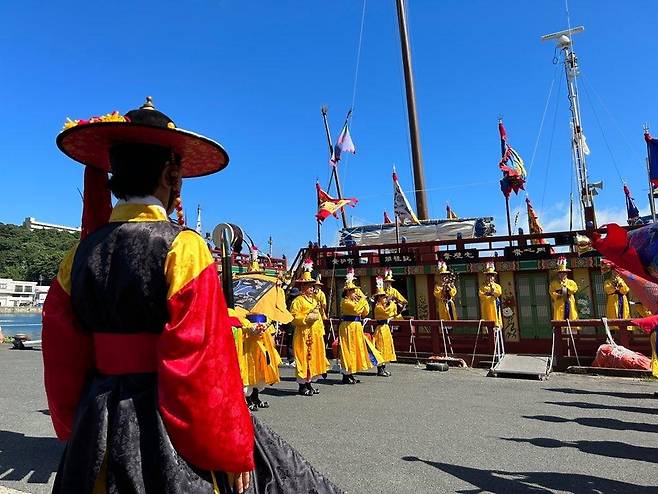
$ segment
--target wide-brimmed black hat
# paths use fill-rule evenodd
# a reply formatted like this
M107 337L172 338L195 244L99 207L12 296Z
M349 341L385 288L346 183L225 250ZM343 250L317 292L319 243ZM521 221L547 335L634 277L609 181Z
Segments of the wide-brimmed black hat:
M57 146L69 157L83 164L110 172L109 149L116 144L129 143L156 145L171 149L181 160L182 177L196 177L214 173L226 167L229 161L228 154L220 144L204 136L178 128L168 116L154 108L151 96L147 97L145 103L138 109L130 111L123 116L116 112L99 117L93 117L88 120L68 120L63 131L57 136Z

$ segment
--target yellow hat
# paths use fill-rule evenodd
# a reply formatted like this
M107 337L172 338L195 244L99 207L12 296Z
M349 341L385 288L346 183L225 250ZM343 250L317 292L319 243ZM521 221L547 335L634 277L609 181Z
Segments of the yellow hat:
M386 269L384 273L384 276L383 281L389 282L393 282L394 281L392 269Z
M567 267L567 261L566 257L562 256L560 256L557 261L557 267L556 272L569 272L572 270Z
M438 261L437 266L437 274L450 274L447 265L445 261Z
M497 273L495 270L495 266L494 262L488 261L487 263L486 261L485 267L483 271L484 274L492 274L496 275Z
M315 278L314 280L311 274L313 269L313 261L310 259L306 259L303 264L303 270L302 277L297 279L295 283L315 283Z

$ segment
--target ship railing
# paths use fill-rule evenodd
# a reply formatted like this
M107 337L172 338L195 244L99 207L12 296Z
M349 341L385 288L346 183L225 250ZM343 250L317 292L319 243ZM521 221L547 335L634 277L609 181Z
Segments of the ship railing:
M580 319L571 321L561 320L552 320L551 324L553 329L554 347L553 370L563 371L572 366L586 367L592 364L599 346L607 342L607 337L602 319ZM616 343L626 348L646 355L650 350L649 336L634 325L630 319L608 319L607 323L611 331L611 335Z
M569 257L578 255L575 248L576 234L584 235L586 231L567 231L536 234L523 234L508 236L486 237L430 241L430 242L395 243L372 245L361 245L317 248L309 249L310 253L319 269L324 269L366 266L415 265L434 264L440 256L450 262L477 262L485 260L515 260L505 257L506 248L518 248L527 255L526 251L536 249L543 245L547 246L549 254L562 254ZM404 259L390 259L391 255L404 256ZM591 251L591 255L596 255L596 251Z
M453 321L443 320L406 319L394 319L389 322L399 360L416 361L425 360L432 356L446 356L464 360L470 366L476 367L482 364L490 364L495 354L495 340L493 332L494 321L486 320L461 320ZM338 330L341 320L333 317L326 324L327 334L338 336ZM363 328L367 332L373 332L378 324L375 320L367 319Z

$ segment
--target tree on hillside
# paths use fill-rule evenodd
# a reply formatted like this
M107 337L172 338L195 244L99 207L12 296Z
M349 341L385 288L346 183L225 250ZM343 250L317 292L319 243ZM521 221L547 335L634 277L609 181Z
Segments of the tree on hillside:
M58 267L65 255L79 239L79 235L55 230L38 230L30 231L27 227L0 223L0 278L9 278L25 281L40 281L44 284L49 284L56 274Z

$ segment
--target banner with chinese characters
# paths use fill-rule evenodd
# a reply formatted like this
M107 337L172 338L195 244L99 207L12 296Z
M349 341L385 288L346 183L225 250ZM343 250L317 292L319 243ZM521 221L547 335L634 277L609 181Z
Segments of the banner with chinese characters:
M551 245L532 245L530 246L513 246L504 248L504 259L510 261L527 260L546 259L551 256Z
M334 268L348 268L350 267L355 268L360 266L361 262L359 256L337 256L335 257L326 257L322 259L324 264L322 267L329 269Z
M479 259L479 251L476 249L462 249L464 250L452 251L443 251L437 252L437 260L442 260L448 263L459 263L470 262Z
M416 264L416 259L414 253L392 253L388 254L380 254L380 265L385 266L408 266Z

